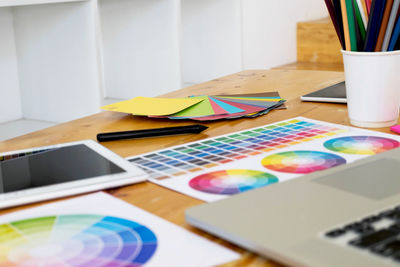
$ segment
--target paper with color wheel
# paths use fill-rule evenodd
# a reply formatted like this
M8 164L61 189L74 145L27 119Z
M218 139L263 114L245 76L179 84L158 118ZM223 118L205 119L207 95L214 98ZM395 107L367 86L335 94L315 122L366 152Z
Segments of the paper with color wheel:
M239 254L196 235L167 221L107 194L101 192L57 202L5 215L0 217L0 266L79 266L83 267L100 266L193 266L216 266L239 258Z

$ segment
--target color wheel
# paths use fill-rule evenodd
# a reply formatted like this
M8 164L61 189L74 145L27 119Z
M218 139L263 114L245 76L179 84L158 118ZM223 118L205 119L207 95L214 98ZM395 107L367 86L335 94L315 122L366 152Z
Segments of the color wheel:
M293 173L297 173L302 174L309 173L320 170L324 170L332 167L346 163L345 159L339 156L329 153L314 151L289 151L271 155L264 158L261 163L263 166L271 170L282 172Z
M344 153L349 154L354 154L371 155L375 154L396 148L399 146L399 142L395 140L387 138L382 137L370 136L349 136L347 137L342 137L329 140L324 143L324 146L328 149L332 151Z
M236 169L232 169L228 170L222 170L204 174L196 177L190 180L189 185L193 188L200 191L209 193L230 195L261 187L277 182L278 182L278 178L273 175L264 172L252 170Z
M0 225L0 266L43 266L47 267L82 266L116 266L137 267L141 266L151 258L157 247L157 239L153 232L146 227L135 222L115 217L96 215L66 215L43 217L11 222L7 224Z

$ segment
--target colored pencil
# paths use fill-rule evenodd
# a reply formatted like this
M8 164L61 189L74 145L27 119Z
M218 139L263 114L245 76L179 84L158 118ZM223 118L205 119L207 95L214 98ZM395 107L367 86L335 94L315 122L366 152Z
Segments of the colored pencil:
M400 50L400 0L324 0L337 35L343 50L350 51L358 51L373 52Z
M327 7L329 13L337 35L341 44L342 48L344 47L344 43L341 37L339 28L335 13L333 4L331 0L325 0L325 3Z
M399 37L395 45L393 50L400 50L400 39Z
M398 12L396 16L396 21L397 19L400 15L400 6Z
M342 13L341 9L340 0L332 0L335 12L336 20L338 25L339 31L339 32L340 37L338 38L342 40L341 45L342 43L342 49L346 50L345 49L345 39L343 29Z
M365 44L364 49L364 51L369 52L373 52L375 48L376 43L383 14L385 5L386 4L386 0L372 0L371 4L370 17L369 19L367 31Z
M387 51L389 44L389 43L393 30L397 18L397 14L399 9L400 0L394 0L394 2L392 8L385 35L381 51Z
M373 0L365 0L366 5L367 9L368 16L370 16L370 12L372 3Z
M365 0L360 0L360 4L361 2L363 12L366 19L366 23L365 28L367 27L368 19L368 13L366 4Z
M400 30L400 17L398 17L395 27L393 31L393 33L389 44L388 51L393 51L395 48L395 46L399 38Z
M358 0L356 1L357 3L358 9L359 11L363 22L364 30L367 28L368 18L367 20L368 16L366 12L366 9L364 9L365 7L365 2L362 0ZM363 2L364 4L364 5L362 4Z
M345 48L347 51L351 51L351 47L350 38L348 21L347 14L346 5L346 1L344 0L340 0L341 7L342 11L342 17L344 33L345 41Z
M356 51L362 51L364 45L365 35L365 30L361 16L356 0L352 0L353 16L354 16L355 30L356 35L357 49Z
M390 15L390 12L392 8L393 2L393 0L387 0L385 7L384 12L382 19L381 25L380 27L376 45L375 48L375 52L377 52L381 51L384 38Z
M355 21L353 5L353 0L346 0L346 6L348 22L349 27L349 31L351 47L351 51L356 51L358 50L357 45L356 24Z

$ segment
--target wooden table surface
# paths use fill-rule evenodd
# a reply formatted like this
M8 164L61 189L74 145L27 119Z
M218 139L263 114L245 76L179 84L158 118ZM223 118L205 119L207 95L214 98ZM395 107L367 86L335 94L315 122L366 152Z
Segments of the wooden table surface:
M165 137L107 142L102 144L120 155L126 157L203 139L276 122L298 116L345 125L349 125L346 105L340 104L301 102L299 96L336 83L344 80L344 73L321 71L282 70L248 70L162 95L168 97L181 97L204 94L210 95L223 94L255 93L259 92L278 91L283 98L287 100L285 110L275 110L266 115L250 119L221 120L221 121L200 123L210 127L201 134ZM102 112L97 114L62 124L12 139L0 143L0 152L87 139L96 140L96 133L186 125L193 121L175 121L164 119L153 119L112 112ZM242 255L241 259L223 266L278 266L278 264L258 256L194 228L188 225L184 219L184 211L188 208L204 202L148 182L113 189L105 191L114 196L211 240L233 249ZM0 211L1 214L39 205L38 203ZM389 133L389 128L381 128L376 130Z

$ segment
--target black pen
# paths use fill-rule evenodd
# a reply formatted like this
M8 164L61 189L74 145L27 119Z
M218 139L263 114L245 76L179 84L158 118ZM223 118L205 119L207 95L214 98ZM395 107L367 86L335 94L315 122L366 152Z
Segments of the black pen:
M110 141L135 138L152 137L161 136L174 135L192 133L199 133L203 131L209 127L197 124L195 125L181 126L150 129L141 130L127 131L117 132L101 133L97 134L97 139L99 142Z

